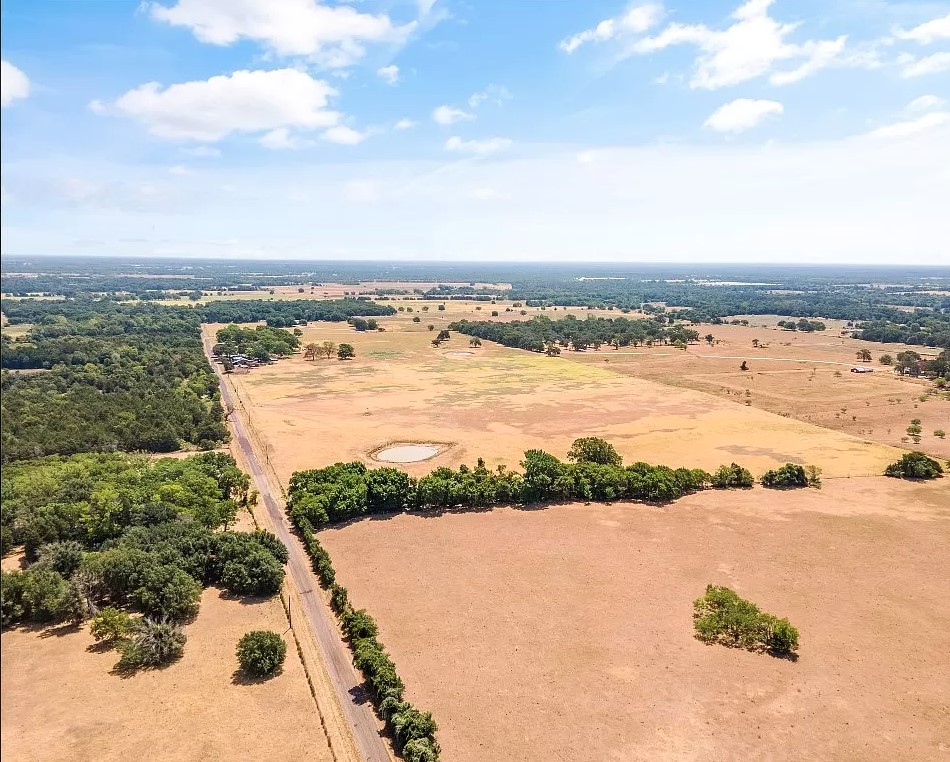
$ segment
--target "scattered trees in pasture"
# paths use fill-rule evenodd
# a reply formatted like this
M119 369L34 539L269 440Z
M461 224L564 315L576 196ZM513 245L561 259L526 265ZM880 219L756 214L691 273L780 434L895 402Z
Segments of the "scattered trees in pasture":
M797 464L787 463L776 469L768 470L761 478L762 486L773 489L788 489L810 487L820 487L820 472L817 468L810 466L806 468Z
M341 343L337 350L337 356L339 360L346 360L354 358L356 356L354 347L347 343Z

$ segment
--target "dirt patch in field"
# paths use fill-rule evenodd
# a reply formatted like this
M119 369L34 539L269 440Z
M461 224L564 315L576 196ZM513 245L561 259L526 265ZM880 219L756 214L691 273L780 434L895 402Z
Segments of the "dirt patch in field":
M916 484L877 478L830 480L822 491L700 493L662 509L638 505L566 505L530 511L508 509L425 518L407 515L320 532L353 602L372 611L408 689L409 699L436 714L446 759L478 761L536 760L883 759L933 760L950 754L950 565L950 483ZM728 585L774 614L787 615L802 633L798 663L697 642L692 636L691 603L709 583Z
M247 631L260 628L284 632L288 625L279 600L240 601L223 598L217 590L209 589L203 593L199 617L185 628L188 638L183 659L169 667L124 678L109 674L118 658L114 651L99 652L87 650L94 642L86 628L17 629L2 632L2 718L3 758L22 762L149 759L182 761L268 759L283 760L332 759L292 638L287 634L289 645L283 674L270 680L251 684L235 679L237 640Z

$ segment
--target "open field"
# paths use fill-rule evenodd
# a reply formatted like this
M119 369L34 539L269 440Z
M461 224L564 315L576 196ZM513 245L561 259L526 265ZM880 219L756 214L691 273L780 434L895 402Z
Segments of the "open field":
M562 353L566 359L593 365L608 363L611 370L638 378L698 390L817 425L865 439L899 447L918 448L941 458L950 458L950 439L940 439L932 433L937 430L950 431L950 398L928 393L933 384L921 379L902 377L877 362L882 354L895 355L909 348L903 345L874 343L838 336L838 321L829 321L829 331L805 333L783 331L775 327L776 317L746 316L760 324L748 327L727 325L700 327L700 335L713 334L716 343L691 345L684 351L663 347ZM920 419L923 433L919 446L907 439L906 429L912 419ZM850 369L855 363L876 368L871 374L851 374ZM864 348L872 353L871 363L857 361L855 353ZM940 350L915 347L923 355L935 356ZM749 372L738 370L743 359L748 362Z
M320 533L353 602L371 611L408 687L409 699L434 711L446 760L697 760L768 759L835 760L876 759L934 760L950 754L950 565L950 496L945 483L919 485L874 477L830 481L822 491L699 493L663 509L636 505L565 505L530 511L508 509L364 521ZM787 617L801 630L800 660L793 662L701 643L692 637L691 603L709 583L729 585L770 612Z
M391 442L408 441L452 444L433 460L406 466L409 473L420 474L438 465L472 464L480 456L490 465L516 466L526 448L543 448L563 457L575 437L600 435L614 443L626 459L711 469L735 459L758 473L785 461L819 465L827 477L877 474L901 453L892 448L743 405L737 398L719 397L627 375L621 356L633 363L638 357L605 350L599 353L564 353L560 359L489 344L470 350L466 337L457 335L438 349L430 345L429 323L437 329L475 308L473 304L451 304L444 314L433 307L417 325L406 312L380 321L387 331L358 333L345 324L313 323L303 329L302 342L350 342L356 347L357 359L343 363L335 360L304 361L301 354L230 378L282 481L295 471L347 460L371 461L369 453ZM665 347L675 361L684 354Z
M22 628L5 631L2 636L2 730L4 759L23 761L126 760L131 754L161 760L332 759L293 641L289 642L283 674L262 683L247 683L235 677L237 639L251 629L287 630L287 621L279 600L229 599L210 587L203 592L199 616L186 629L188 640L183 658L167 668L142 672L126 679L109 673L118 658L114 651L100 652L88 649L94 642L86 627Z

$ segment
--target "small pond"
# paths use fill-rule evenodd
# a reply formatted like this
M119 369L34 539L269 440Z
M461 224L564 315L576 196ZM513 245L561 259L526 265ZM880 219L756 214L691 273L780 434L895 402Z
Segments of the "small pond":
M442 448L434 444L402 443L396 443L376 452L373 456L377 461L393 463L409 463L423 461L433 457L439 453Z

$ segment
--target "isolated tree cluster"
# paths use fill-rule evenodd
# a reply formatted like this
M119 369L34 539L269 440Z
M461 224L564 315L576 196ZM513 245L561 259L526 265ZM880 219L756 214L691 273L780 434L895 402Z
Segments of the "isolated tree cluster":
M203 586L214 584L235 595L267 596L276 593L283 582L287 551L274 534L265 531L239 532L221 530L234 521L238 506L249 501L249 480L229 455L207 452L190 458L156 460L121 454L89 454L8 464L2 471L2 530L5 550L21 544L31 565L25 570L2 573L2 621L5 626L22 620L79 622L100 614L93 627L108 640L122 641L123 668L157 663L151 653L174 654L175 648L159 649L160 644L177 639L176 624L196 616ZM146 615L129 630L128 610Z
M915 480L927 480L939 478L943 474L944 469L940 462L919 451L904 454L897 462L888 465L883 475L891 477Z
M708 584L704 596L694 601L694 626L697 638L707 643L715 643L755 651L768 651L774 655L786 657L795 653L799 646L799 632L786 620L761 611L755 604L742 598L731 589Z
M278 674L282 668L286 655L286 644L280 634L272 631L250 631L239 640L237 647L237 656L240 667L246 673L254 677L268 677Z

